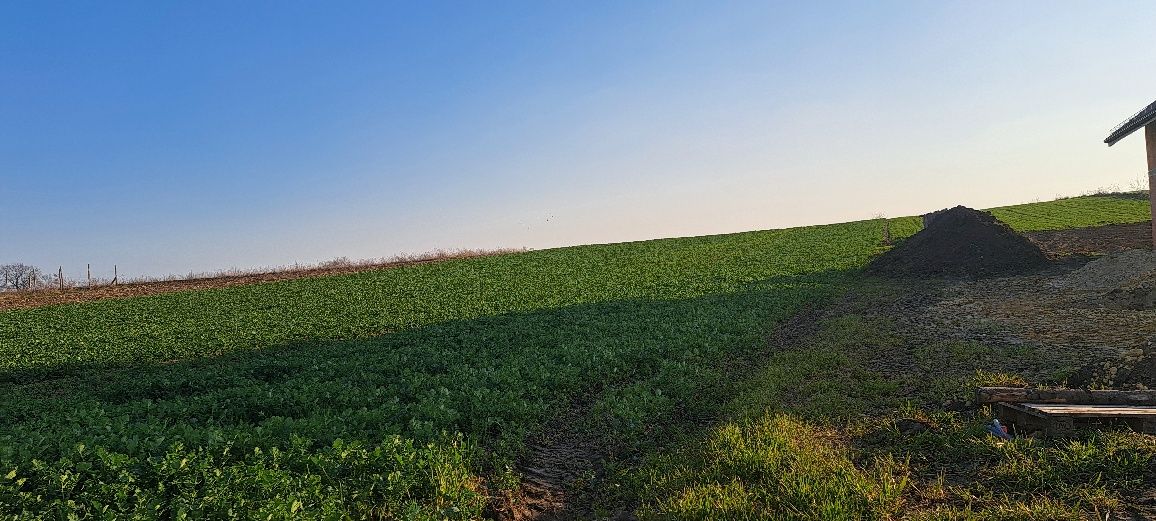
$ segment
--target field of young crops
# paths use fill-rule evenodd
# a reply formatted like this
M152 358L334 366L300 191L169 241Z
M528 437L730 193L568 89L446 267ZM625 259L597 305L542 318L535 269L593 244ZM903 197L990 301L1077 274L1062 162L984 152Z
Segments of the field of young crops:
M989 210L994 216L1022 232L1065 229L1104 225L1140 222L1150 219L1150 207L1146 193L1135 192L1119 194L1078 197L1058 200L1045 203L1031 203L994 208Z
M488 497L517 483L511 467L525 439L561 409L582 401L591 425L627 444L647 445L655 427L682 415L706 415L727 397L731 360L757 352L773 325L808 304L835 296L880 247L882 222L873 221L703 237L555 249L347 275L1 312L0 323L0 515L55 518L343 518L470 519L480 517ZM1149 209L1129 198L1077 199L1004 208L997 215L1024 229L1145 220ZM891 234L901 238L917 231L917 218L891 219Z

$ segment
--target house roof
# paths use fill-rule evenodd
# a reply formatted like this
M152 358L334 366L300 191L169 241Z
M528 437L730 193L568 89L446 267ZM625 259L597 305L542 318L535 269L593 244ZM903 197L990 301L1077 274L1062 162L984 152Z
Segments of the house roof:
M1104 142L1110 146L1139 129L1156 120L1156 101L1146 107L1135 114L1113 129Z

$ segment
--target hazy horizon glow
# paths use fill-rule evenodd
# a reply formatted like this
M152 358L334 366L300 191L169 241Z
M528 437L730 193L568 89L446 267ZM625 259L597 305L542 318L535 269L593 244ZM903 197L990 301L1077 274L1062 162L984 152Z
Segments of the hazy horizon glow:
M1156 98L1154 67L1156 3L1122 2L903 2L861 3L667 2L349 3L263 2L166 5L144 2L5 5L0 13L0 221L6 224L0 263L21 261L79 276L88 262L101 277L117 263L123 277L322 262L335 257L372 258L453 248L547 247L732 232L915 214L958 204L984 208L1081 193L1101 187L1139 187L1146 171L1142 138L1131 137L1108 149L1102 142L1111 127Z

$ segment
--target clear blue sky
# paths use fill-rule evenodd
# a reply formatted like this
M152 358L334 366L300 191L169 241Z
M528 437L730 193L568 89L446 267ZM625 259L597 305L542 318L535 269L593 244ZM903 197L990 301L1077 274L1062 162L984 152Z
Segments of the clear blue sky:
M6 2L0 15L0 262L24 261L79 276L89 261L101 276L115 263L129 276L316 262L339 256L362 258L458 247L541 247L717 233L912 214L956 204L986 207L1073 194L1113 184L1125 189L1145 178L1142 138L1132 137L1109 149L1101 141L1113 125L1156 98L1156 2L541 2Z

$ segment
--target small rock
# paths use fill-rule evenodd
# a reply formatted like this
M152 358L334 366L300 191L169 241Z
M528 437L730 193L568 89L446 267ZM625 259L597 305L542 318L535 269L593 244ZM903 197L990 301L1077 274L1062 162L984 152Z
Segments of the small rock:
M935 430L933 426L925 422L918 420L906 418L896 421L896 426L900 433L906 436L913 436L928 431Z
M953 412L959 412L967 410L973 407L965 400L954 399L943 402L942 407L945 410Z

